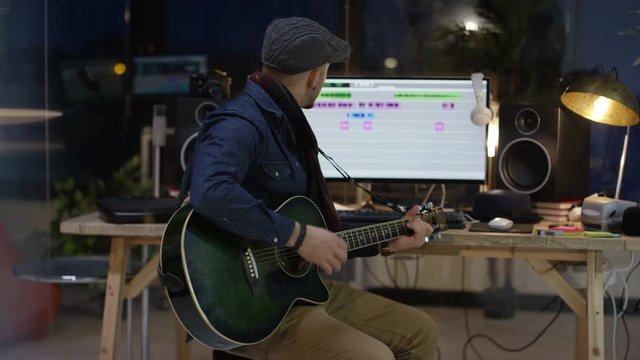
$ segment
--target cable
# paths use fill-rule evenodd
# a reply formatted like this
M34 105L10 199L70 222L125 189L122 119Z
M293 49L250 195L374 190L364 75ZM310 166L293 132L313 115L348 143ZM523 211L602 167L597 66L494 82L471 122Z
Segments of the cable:
M405 286L408 287L409 285L409 272L405 261L402 261L401 264L403 270L405 274ZM396 260L396 264L398 263L400 259L394 259Z
M618 318L624 315L624 313L628 304L628 287L627 280L621 274L622 272L629 271L629 274L634 268L635 254L631 251L629 264L623 268L617 268L612 261L605 257L603 257L605 264L609 264L613 269L610 271L608 276L605 280L603 289L610 298L611 299L613 315L612 322L612 359L616 360L617 356L616 351L616 335L618 323ZM623 292L621 298L622 303L621 305L620 314L618 314L618 309L616 304L615 297L612 292L608 288L614 284L615 276L619 276L623 285Z
M446 189L445 184L441 183L440 185L441 191L440 208L444 208L445 201L446 197ZM432 184L430 187L421 204L424 205L427 203L436 184Z
M463 350L463 356L465 360L466 358L467 347L470 345L473 347L472 341L477 338L483 338L487 340L500 349L507 352L519 352L527 349L533 345L534 343L538 341L557 319L561 313L564 307L564 302L561 302L557 312L548 324L528 343L524 345L517 348L510 348L502 345L492 338L484 334L477 334L470 337L464 345Z
M627 324L626 319L623 314L623 316L621 318L625 331L626 335L626 344L624 358L622 359L626 360L629 358L628 357L630 349L630 336L629 329Z
M399 286L396 280L396 276L393 275L390 269L388 261L388 258L384 258L384 263L386 272L395 289L399 289Z
M478 350L473 343L473 340L477 338L484 338L500 349L507 352L519 352L527 349L537 342L539 339L550 327L558 318L564 307L564 302L561 302L560 306L557 312L551 320L541 331L536 337L528 343L518 348L509 348L499 343L490 336L483 334L476 334L472 336L470 334L470 329L468 315L468 310L465 304L464 308L465 328L467 335L467 339L463 347L463 359L467 360L467 350L469 345L480 360L485 360L480 354ZM465 259L463 256L462 261L462 271L461 278L462 292L465 292ZM545 311L549 307L560 297L556 295L548 304L543 307L541 311ZM558 264L558 263L554 264L554 269Z
M626 299L625 303L620 305L621 310L620 317L623 323L624 329L625 329L626 341L624 360L628 359L630 348L630 336L628 326L626 322L625 315L627 311L626 308L626 302L628 302L628 288L625 286L622 291L621 300ZM627 285L631 276L640 265L640 261L638 261L628 273L623 282ZM637 309L637 302L636 307Z
M416 255L414 258L415 262L415 267L414 280L413 289L416 290L417 288L419 275L420 271L419 273L420 266L421 256Z
M435 184L431 184L427 193L423 199L422 204L426 204L427 203L432 192L435 186Z
M376 281L380 286L385 287L385 285L381 279L377 277L377 276L369 267L365 259L363 259L362 264L364 265L365 269Z
M361 185L356 181L330 156L325 153L320 149L318 149L320 154L339 172L341 176L356 186L364 191L371 196L372 200L380 204L384 205L397 212L404 215L407 211L406 207L396 204L386 199L375 194L366 188Z
M616 350L615 346L616 340L617 316L617 307L615 303L615 299L613 295L610 291L605 289L605 293L610 297L612 305L613 316L612 333L612 360L616 360Z

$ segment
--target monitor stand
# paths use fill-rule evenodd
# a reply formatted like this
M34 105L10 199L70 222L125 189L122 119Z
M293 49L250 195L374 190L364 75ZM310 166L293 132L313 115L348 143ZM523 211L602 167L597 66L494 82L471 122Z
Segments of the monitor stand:
M370 194L365 191L359 187L356 187L356 202L360 209L373 209L374 205ZM370 191L371 191L371 185L370 181L365 183L360 183L360 185Z

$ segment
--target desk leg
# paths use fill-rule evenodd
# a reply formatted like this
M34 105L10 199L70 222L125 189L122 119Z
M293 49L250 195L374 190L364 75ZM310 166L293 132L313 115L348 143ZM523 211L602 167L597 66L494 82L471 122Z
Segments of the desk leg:
M576 343L575 360L583 360L588 359L588 322L586 316L577 316L576 319L577 328L576 331Z
M105 298L101 338L100 357L101 360L112 360L115 356L115 348L117 333L120 321L121 306L123 298L123 288L125 280L125 274L126 254L127 246L123 237L115 237L111 239L111 247L109 261L109 267L106 284Z
M602 251L591 250L587 252L587 310L588 332L588 347L587 347L589 359L597 359L601 360L605 359L604 350L604 313L603 309L604 297L603 283L602 262Z
M572 310L575 314L577 318L576 346L575 357L576 360L584 360L589 359L588 354L588 350L589 346L587 338L589 326L587 315L590 310L587 302L583 296L579 293L565 281L550 263L546 260L531 258L526 258L529 264L557 293Z

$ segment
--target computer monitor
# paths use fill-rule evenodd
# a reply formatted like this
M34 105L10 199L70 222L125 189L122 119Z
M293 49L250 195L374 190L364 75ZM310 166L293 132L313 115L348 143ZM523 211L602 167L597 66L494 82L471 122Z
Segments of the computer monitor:
M470 78L400 78L330 77L326 81L313 108L303 110L317 138L320 149L335 160L352 178L360 181L478 183L484 183L486 176L486 126L475 126L470 119L470 113L477 103ZM323 157L319 155L322 172L328 180L343 180L342 175ZM489 99L489 79L483 79L483 99Z
M170 55L166 56L138 56L133 59L135 70L133 80L133 95L164 95L187 94L189 90L189 79L192 74L205 73L208 65L206 55Z

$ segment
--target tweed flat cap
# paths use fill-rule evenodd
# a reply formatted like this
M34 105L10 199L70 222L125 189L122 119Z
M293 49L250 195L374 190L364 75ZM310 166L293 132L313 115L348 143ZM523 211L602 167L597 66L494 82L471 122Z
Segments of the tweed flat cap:
M277 18L267 27L264 38L261 57L263 63L287 74L298 74L312 69L323 64L347 61L351 51L350 46L343 40L339 38L315 21L301 17Z

